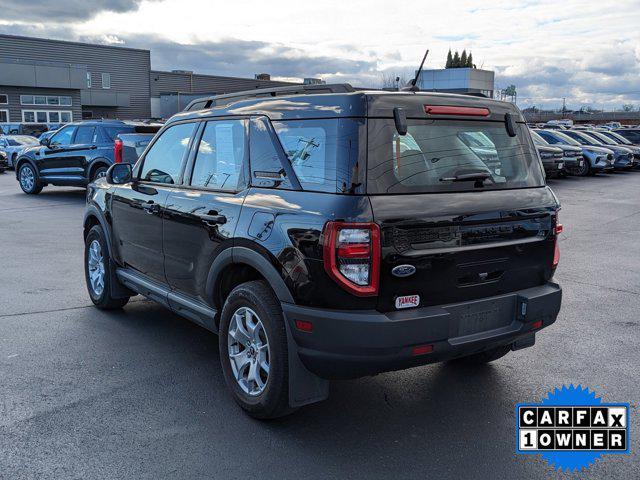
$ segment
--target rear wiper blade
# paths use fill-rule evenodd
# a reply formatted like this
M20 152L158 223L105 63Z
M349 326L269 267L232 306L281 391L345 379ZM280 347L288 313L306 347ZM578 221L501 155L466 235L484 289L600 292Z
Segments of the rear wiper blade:
M440 181L450 181L454 182L473 181L483 181L492 178L491 173L487 172L470 172L472 173L467 173L455 175L451 177L446 177L440 178Z

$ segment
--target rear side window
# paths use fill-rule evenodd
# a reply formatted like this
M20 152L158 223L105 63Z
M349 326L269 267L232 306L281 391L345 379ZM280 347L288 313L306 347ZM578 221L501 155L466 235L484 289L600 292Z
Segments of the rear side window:
M357 193L362 183L360 166L361 162L359 148L361 132L365 125L364 120L345 118L337 119L309 120L297 120L272 122L284 150L301 185L304 190L334 193Z
M76 144L90 144L95 142L94 134L95 134L95 126L79 126L74 142Z
M403 136L397 134L393 119L369 119L368 192L374 194L403 193L419 193L475 190L480 189L500 189L542 186L544 182L537 155L530 141L526 125L517 124L517 137L509 137L503 122L474 121L409 120L407 134ZM479 176L484 176L485 180L477 180Z
M191 181L192 186L221 190L236 191L243 189L246 183L244 179L243 168L245 163L246 143L246 120L221 120L207 122L199 144Z
M139 177L141 180L159 183L170 184L178 183L183 161L189 146L190 140L194 130L195 123L184 123L175 125L168 128L164 131L151 147L144 158Z
M251 118L250 139L250 148L251 182L253 186L265 188L277 188L292 189L291 182L287 177L282 163L281 154L276 143L278 140L272 137L268 127L268 120L261 118Z

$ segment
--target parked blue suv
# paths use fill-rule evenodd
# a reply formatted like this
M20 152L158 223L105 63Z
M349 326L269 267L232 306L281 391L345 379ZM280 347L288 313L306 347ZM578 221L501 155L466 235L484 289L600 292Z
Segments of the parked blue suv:
M92 181L105 175L109 166L115 163L114 152L114 144L119 135L138 133L148 135L150 139L159 129L161 125L151 125L139 122L129 122L117 120L93 120L67 124L50 137L41 139L40 144L22 150L15 165L16 177L23 191L28 194L38 194L45 185L72 186L84 187Z

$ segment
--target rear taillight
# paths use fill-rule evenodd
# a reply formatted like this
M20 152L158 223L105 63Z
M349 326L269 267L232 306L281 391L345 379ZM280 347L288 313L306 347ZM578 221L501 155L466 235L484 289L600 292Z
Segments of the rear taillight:
M563 225L558 222L558 216L556 215L555 237L554 242L554 254L552 266L554 269L558 266L560 258L559 244L558 239L559 241L559 234L563 232Z
M325 227L324 234L324 267L331 278L347 291L357 296L375 296L378 292L380 261L380 230L378 225L374 223L358 223L328 222Z
M118 139L116 139L114 143L114 162L117 163L122 163L123 157L122 158L123 148L123 144L122 140Z

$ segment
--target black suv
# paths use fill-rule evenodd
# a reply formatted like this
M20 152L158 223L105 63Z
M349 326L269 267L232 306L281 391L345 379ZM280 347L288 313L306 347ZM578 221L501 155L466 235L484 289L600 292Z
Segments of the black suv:
M279 89L221 96L201 102L203 109L178 114L170 119L134 165L114 164L105 177L89 187L84 225L86 281L93 304L104 309L123 307L132 295L141 294L219 334L220 357L226 381L237 402L255 418L279 417L299 406L322 400L328 395L328 379L356 377L459 358L475 363L493 361L510 351L534 345L536 332L554 322L561 305L561 288L551 280L558 262L558 200L545 184L541 165L522 115L511 103L451 94L355 91L349 85L325 86L326 92Z
M46 185L71 186L83 187L97 178L104 176L109 166L116 161L115 156L114 141L122 134L138 133L149 138L160 129L160 125L152 125L143 123L114 120L93 120L67 124L50 137L41 139L40 144L22 150L15 164L16 177L23 191L28 194L38 194Z

